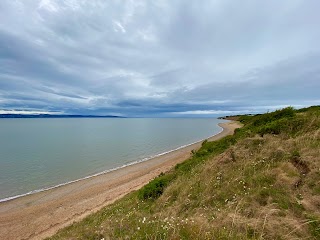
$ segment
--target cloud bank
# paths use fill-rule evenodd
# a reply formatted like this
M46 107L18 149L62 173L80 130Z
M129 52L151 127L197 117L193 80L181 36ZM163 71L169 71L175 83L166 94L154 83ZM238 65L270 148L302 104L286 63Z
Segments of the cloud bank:
M190 1L102 0L1 0L0 5L0 108L4 111L62 112L69 114L117 114L127 116L180 116L187 115L206 116L221 115L225 113L258 112L270 110L289 105L296 107L320 104L320 54L319 1L292 0L276 1L248 1L215 0Z

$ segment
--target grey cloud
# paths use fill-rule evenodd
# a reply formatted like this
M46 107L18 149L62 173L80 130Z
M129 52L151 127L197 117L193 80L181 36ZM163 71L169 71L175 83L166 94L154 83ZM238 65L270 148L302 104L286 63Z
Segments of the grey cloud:
M302 105L318 103L320 49L318 45L320 41L320 31L317 24L320 20L317 10L320 6L317 1L247 1L236 2L231 0L201 1L169 1L153 2L141 0L137 1L111 1L93 0L89 1L55 0L47 0L13 1L5 0L0 2L0 108L47 110L62 111L69 113L88 112L98 114L117 113L130 116L169 116L177 112L203 112L241 111L251 110L255 107L265 111L265 106Z

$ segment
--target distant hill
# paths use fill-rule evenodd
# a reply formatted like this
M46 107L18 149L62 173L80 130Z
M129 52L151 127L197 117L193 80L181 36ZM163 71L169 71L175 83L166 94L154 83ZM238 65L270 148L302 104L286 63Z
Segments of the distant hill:
M0 114L0 118L124 118L120 116L108 115L103 116L93 115L68 115L60 114L62 115L53 114L55 115L47 114Z

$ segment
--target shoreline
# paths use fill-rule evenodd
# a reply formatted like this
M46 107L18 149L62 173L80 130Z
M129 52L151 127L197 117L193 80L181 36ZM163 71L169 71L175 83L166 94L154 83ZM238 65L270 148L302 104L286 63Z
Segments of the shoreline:
M109 169L90 175L77 179L73 180L63 183L48 187L46 187L30 191L26 193L20 194L14 196L6 197L2 199L0 199L0 204L6 202L25 197L30 195L39 193L52 190L61 187L81 181L83 181L92 178L115 171L125 168L129 166L145 162L153 159L170 153L190 146L198 143L202 142L207 139L209 140L222 132L223 132L224 128L220 126L221 122L217 125L221 128L220 131L213 135L195 142L183 145L174 149L147 157L142 159L127 163L118 167L116 167Z
M52 235L62 228L82 219L92 213L97 211L103 207L112 203L127 194L142 187L162 172L168 171L177 164L189 158L191 150L198 149L201 145L202 140L185 146L183 146L149 159L126 165L115 170L103 173L70 183L54 188L6 201L0 202L0 239L42 239ZM233 134L234 130L241 126L236 122L219 123L219 126L223 128L221 132L209 138L208 141L212 141L217 140L227 135Z

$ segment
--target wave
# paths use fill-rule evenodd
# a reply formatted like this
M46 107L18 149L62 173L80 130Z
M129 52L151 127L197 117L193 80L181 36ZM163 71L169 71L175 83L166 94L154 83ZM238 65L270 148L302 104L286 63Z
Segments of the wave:
M220 127L220 131L211 136L208 137L203 139L189 144L183 145L177 148L154 155L138 160L113 168L94 174L81 178L63 183L51 187L47 187L35 190L30 191L26 193L13 196L1 199L0 198L0 203L5 202L19 198L33 194L51 190L57 188L70 184L95 177L114 171L130 166L136 164L147 161L178 150L189 146L203 141L206 139L211 138L219 134L223 131L223 129L219 124L218 126Z

